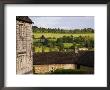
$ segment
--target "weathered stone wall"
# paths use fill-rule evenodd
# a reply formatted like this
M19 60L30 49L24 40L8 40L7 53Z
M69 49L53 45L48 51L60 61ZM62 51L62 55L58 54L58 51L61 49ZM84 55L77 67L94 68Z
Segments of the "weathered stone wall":
M53 70L53 71L57 69L75 69L76 65L74 64L51 64L47 65L34 65L34 69L35 73L41 73L42 74Z
M16 21L16 73L19 74L23 74L29 72L33 71L32 70L32 66L33 68L32 64L33 66L32 51L32 28L31 24L20 21Z

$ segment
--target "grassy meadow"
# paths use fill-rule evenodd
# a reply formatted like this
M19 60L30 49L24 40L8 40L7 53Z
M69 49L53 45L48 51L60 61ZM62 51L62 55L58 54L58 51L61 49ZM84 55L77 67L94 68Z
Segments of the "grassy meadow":
M59 38L65 36L72 36L76 37L81 36L88 36L94 38L94 33L86 33L82 34L84 33L80 34L71 34L59 33L43 33L35 32L37 33L33 33L34 37L35 38L39 38L43 35L47 38Z
M33 33L34 38L33 41L34 42L38 43L36 45L35 47L34 45L35 50L34 48L35 52L40 52L38 53L45 52L52 52L56 51L57 52L61 50L58 49L62 47L63 48L64 48L62 51L66 51L64 49L66 48L67 50L67 47L70 51L74 51L72 50L74 49L70 50L69 48L73 46L80 45L79 43L73 44L75 43L67 42L60 43L60 47L59 46L55 44L54 46L53 43L53 42L57 42L57 39L60 38L65 37L63 36L68 37L72 36L75 37L81 37L79 36L84 37L86 37L94 39L94 33L88 33L74 34L68 33L70 34L66 33L68 34L64 33L49 33L35 32L37 33ZM41 45L43 44L39 43L40 41L40 37L41 39L42 35L46 38L47 38L49 42L47 43L50 45L46 46L48 45ZM59 42L61 42L60 40Z

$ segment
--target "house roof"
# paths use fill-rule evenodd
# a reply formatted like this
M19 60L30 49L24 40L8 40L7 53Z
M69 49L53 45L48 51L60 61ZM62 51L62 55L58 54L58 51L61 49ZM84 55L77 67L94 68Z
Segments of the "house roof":
M35 64L39 65L40 63L40 65L45 64L68 64L75 63L75 59L72 59L74 58L70 55L73 53L67 53L69 54L63 53L59 52L61 53L57 52L47 52L49 53L45 53L33 54L33 60L34 58L33 62L34 60L34 65L37 65ZM65 58L65 56L66 56L66 57Z
M72 52L54 52L40 53L36 54L35 52L33 55L33 64L36 65L52 64L80 64L81 65L93 67L94 65L94 52L92 51L86 52L88 51L84 51L82 52L78 52L80 53L76 54Z
M27 16L16 16L16 20L25 22L33 24L31 23L33 23L31 19Z
M77 64L83 65L86 66L94 67L94 51L88 51L90 52L86 51L82 51L84 52L79 52L79 54Z

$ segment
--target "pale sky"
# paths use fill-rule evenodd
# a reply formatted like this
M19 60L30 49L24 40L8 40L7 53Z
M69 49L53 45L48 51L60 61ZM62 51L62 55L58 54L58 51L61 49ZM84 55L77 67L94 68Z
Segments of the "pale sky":
M94 30L94 16L29 16L32 21L34 22L33 26L41 27L48 28L56 28L71 29L78 29L89 28L93 28Z

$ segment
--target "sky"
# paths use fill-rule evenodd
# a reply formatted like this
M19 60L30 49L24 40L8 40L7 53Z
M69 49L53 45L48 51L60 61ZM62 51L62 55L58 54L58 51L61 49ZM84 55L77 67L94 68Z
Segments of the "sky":
M78 29L89 28L93 28L94 30L94 16L29 16L32 21L34 22L33 26L41 27L48 28L55 28L70 29Z

